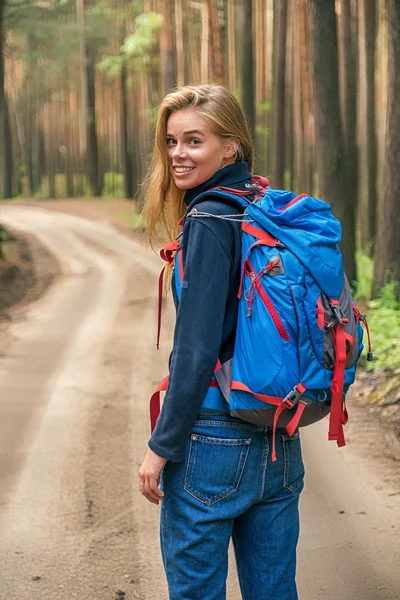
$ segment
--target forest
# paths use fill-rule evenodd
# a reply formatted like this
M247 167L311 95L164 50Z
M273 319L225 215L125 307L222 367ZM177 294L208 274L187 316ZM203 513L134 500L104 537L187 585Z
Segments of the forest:
M231 89L242 103L256 146L256 173L268 177L272 187L311 193L329 202L343 226L342 250L346 272L357 296L390 313L389 332L399 327L400 287L400 0L9 0L0 2L0 197L4 199L32 198L95 197L132 199L132 210L139 210L138 190L145 174L151 150L155 118L161 98L173 87L187 83L209 82L220 83ZM400 354L400 344L387 346L387 356Z

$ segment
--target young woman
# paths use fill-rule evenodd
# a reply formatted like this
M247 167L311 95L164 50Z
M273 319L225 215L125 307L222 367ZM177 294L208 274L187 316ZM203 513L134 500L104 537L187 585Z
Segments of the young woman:
M304 472L298 433L291 437L289 445L284 429L277 432L277 462L270 461L272 430L229 417L228 405L217 387L209 387L218 359L223 363L232 358L237 320L241 245L241 207L223 199L205 195L196 205L197 213L184 219L182 242L184 277L181 290L172 285L177 314L170 368L169 382L160 417L149 442L149 448L139 472L139 490L151 503L161 503L161 547L171 600L225 600L229 541L233 540L243 600L297 600L295 580L296 550L299 532L298 499L303 486ZM151 238L160 224L172 241L180 230L177 224L189 204L200 194L220 185L248 193L250 201L254 149L244 115L239 103L227 89L214 85L185 86L167 95L161 105L157 122L154 154L146 183L145 211Z

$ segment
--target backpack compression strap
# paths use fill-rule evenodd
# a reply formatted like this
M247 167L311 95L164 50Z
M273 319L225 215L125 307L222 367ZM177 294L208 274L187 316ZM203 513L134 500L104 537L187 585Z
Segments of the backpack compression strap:
M274 417L272 443L272 452L271 457L273 462L277 461L276 452L276 431L280 415L287 409L293 409L297 404L297 408L293 417L289 423L284 427L289 435L293 435L298 426L304 411L308 404L306 401L301 398L302 394L306 391L306 387L301 383L297 384L289 394L284 398L265 395L254 392L243 383L236 381L231 381L230 390L249 393L253 396L265 403L277 406Z

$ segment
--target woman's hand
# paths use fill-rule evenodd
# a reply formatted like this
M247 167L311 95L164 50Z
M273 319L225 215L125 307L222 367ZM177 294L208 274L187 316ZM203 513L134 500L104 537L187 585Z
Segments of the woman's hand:
M159 488L160 473L168 460L159 456L149 448L142 464L139 470L139 490L149 502L153 503L158 505L164 494Z

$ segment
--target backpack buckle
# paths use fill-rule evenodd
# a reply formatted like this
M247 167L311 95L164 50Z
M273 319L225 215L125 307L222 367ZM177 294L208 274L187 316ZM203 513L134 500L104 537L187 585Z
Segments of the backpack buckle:
M330 305L334 313L337 322L341 325L347 324L348 320L339 304L336 300L330 300Z
M295 406L301 401L301 397L305 390L305 387L300 384L299 384L293 388L287 395L283 400L283 402L287 407L287 408L291 409Z

